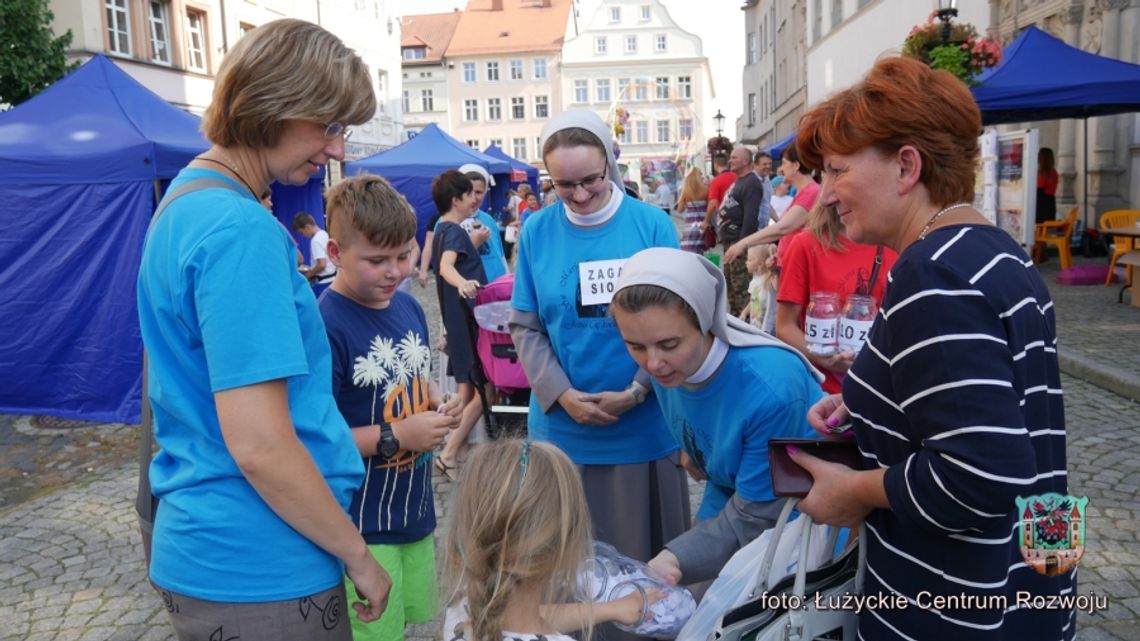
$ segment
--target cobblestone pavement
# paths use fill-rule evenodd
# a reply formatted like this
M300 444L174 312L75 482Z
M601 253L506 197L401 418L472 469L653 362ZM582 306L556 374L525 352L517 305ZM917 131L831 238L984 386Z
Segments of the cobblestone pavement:
M145 584L133 506L136 477L134 461L137 426L100 425L0 416L0 641L164 641L174 638L157 595ZM1069 375L1063 377L1069 433L1070 484L1072 493L1091 497L1087 517L1088 549L1081 566L1079 592L1109 597L1108 610L1078 616L1078 638L1084 641L1140 641L1140 456L1140 404ZM1116 289L1090 287L1065 289L1056 295L1063 350L1091 360L1121 355L1140 347L1140 310L1115 303ZM434 482L442 528L450 515L450 483L437 477ZM439 639L438 621L409 629L409 641ZM1122 381L1140 369L1140 359L1121 359ZM434 304L423 296L429 289L416 291L432 319L438 318Z

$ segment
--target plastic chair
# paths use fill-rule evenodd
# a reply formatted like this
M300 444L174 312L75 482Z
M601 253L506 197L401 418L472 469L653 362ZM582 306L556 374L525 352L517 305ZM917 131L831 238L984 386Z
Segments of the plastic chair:
M1100 218L1099 226L1102 233L1111 234L1113 228L1118 228L1136 225L1140 219L1140 210L1114 210L1103 213ZM1112 285L1115 265L1120 257L1133 249L1133 238L1122 236L1113 236L1113 249L1105 285Z
M1078 213L1078 207L1072 207L1065 219L1048 221L1035 225L1035 244L1033 250L1033 258L1035 262L1041 262L1046 245L1052 245L1057 248L1062 269L1070 268L1072 260L1070 244Z

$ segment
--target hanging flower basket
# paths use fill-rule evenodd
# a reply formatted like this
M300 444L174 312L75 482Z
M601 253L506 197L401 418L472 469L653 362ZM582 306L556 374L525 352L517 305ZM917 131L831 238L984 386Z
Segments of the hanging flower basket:
M903 55L916 58L933 68L949 71L969 86L976 85L975 77L985 69L998 65L1002 58L1001 44L994 35L980 36L974 26L968 23L952 22L948 39L943 42L943 24L937 17L937 12L932 12L924 24L913 27L903 44Z

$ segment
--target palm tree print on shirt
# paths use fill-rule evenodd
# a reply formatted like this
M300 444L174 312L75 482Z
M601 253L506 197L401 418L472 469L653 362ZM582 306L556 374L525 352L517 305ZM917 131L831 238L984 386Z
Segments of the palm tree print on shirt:
M431 411L428 394L431 354L430 349L418 334L410 330L396 343L392 338L378 335L372 339L367 354L355 358L351 381L358 388L372 387L370 418L372 425L383 421L393 423L420 412ZM366 478L363 488L369 488L373 471L383 470L382 495L388 495L401 472L406 472L409 467L419 468L430 463L430 454L401 450L389 460L377 454L366 461ZM391 505L381 505L380 522L392 525ZM405 504L403 513L406 526L409 515L409 506ZM417 510L419 517L423 515L427 505L420 505ZM413 492L403 491L405 502L409 501ZM430 484L430 474L425 474L421 482ZM420 495L430 497L431 493L427 491ZM361 511L367 502L361 500ZM363 522L362 514L357 523Z

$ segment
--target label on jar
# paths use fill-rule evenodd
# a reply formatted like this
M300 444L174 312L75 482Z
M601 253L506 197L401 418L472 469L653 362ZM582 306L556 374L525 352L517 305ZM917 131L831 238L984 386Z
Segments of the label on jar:
M841 351L858 352L864 345L874 320L864 321L841 318L839 325L839 345Z
M805 336L807 349L813 353L822 354L829 354L836 352L837 344L838 318L825 319L808 316L805 320Z
M615 292L617 282L621 274L622 268L627 259L619 259L592 261L579 263L580 289L581 302L583 306L606 304L610 303Z

